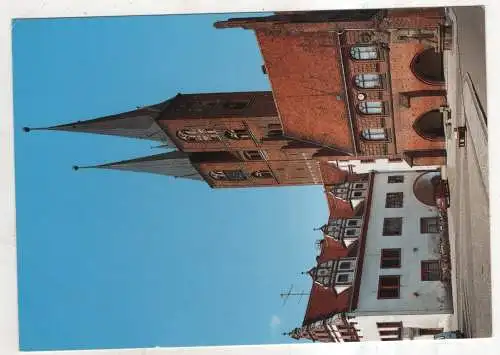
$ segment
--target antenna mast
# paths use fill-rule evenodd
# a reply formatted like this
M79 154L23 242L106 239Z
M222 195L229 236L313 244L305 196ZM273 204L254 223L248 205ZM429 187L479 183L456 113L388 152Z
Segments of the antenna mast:
M283 293L280 294L280 296L283 300L283 306L287 303L288 299L292 296L300 296L298 302L299 303L304 295L306 295L310 294L303 291L301 292L292 292L294 287L293 284L292 284L287 292Z

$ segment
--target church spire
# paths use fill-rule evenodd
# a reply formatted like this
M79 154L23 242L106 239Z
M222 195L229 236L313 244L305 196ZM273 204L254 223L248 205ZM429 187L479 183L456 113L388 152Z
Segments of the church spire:
M75 122L47 127L39 128L24 127L23 130L26 132L41 130L53 130L58 131L81 132L97 134L119 136L133 138L152 140L161 142L162 146L166 146L170 148L175 148L175 145L171 141L162 128L157 124L157 119L167 106L171 100L167 100L159 104L143 107L139 107L135 110L130 111L89 120Z
M106 169L128 171L149 173L170 176L177 178L183 178L203 181L203 179L191 162L188 154L178 151L174 151L165 153L144 157L92 166L74 166L73 170L77 171L81 169Z

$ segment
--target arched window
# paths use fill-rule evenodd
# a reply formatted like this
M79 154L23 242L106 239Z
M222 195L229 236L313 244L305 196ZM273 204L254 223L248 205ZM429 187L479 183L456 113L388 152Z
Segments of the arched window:
M258 178L272 178L273 176L273 174L268 170L258 170L252 173L252 175L253 177Z
M213 170L208 173L211 178L215 180L240 181L242 181L247 179L247 175L241 170Z
M443 58L443 54L436 51L432 47L421 52L414 57L412 61L410 66L412 71L417 78L423 82L433 85L440 85L445 82L444 71Z
M432 110L420 116L413 124L413 129L422 137L429 140L444 140L445 136L444 126L442 113L438 110Z
M358 104L358 107L361 113L366 114L383 114L384 112L384 106L382 101L365 101Z
M229 130L225 131L224 135L228 138L230 139L237 140L246 139L250 139L251 137L249 131L244 129L237 129L233 130Z
M355 83L358 88L365 88L369 89L374 88L381 88L382 86L382 76L379 74L367 73L365 74L359 74L354 77L354 79Z
M210 171L209 174L210 177L215 180L226 180L226 176L223 171Z
M353 46L355 47L351 47L351 57L356 60L374 60L379 58L379 54L378 50L376 46Z
M387 133L385 129L383 128L368 128L370 129L366 129L362 130L361 135L363 139L373 141L380 141L387 140Z
M211 129L198 129L192 128L194 129L185 129L177 131L177 136L181 139L185 141L192 142L201 142L216 141L220 139L216 131Z

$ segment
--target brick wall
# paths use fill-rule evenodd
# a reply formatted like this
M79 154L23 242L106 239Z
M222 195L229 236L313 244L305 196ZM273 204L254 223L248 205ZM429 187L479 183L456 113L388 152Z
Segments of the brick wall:
M298 161L252 161L230 162L206 162L194 164L201 174L212 187L250 187L267 186L290 185L302 185L321 184L321 175L318 162L310 160L309 161L302 160ZM241 170L247 177L247 179L240 181L215 180L210 177L209 171L223 171L226 170ZM251 174L258 170L262 171L266 170L272 172L273 177L257 178Z
M425 83L418 79L412 71L410 65L414 57L426 48L423 44L415 43L407 43L403 44L392 44L390 50L390 58L392 85L394 108L394 124L397 137L396 143L398 153L408 150L444 149L444 141L432 141L422 138L413 128L414 122L422 115L431 110L437 109L446 103L445 97L437 96L415 97L411 98L409 108L400 105L398 96L402 93L420 90L445 90L445 85L432 85Z

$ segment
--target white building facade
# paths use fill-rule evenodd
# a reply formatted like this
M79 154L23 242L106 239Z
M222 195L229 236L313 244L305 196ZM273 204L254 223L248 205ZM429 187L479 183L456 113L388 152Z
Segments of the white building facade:
M398 172L375 173L374 177L370 211L366 233L365 247L357 309L347 315L354 316L359 327L363 330L364 340L387 340L425 338L431 338L434 334L448 330L453 310L450 284L441 280L439 211L432 204L433 199L432 180L440 175L435 171L402 171Z
M326 244L330 243L327 239L335 240L337 259L318 259L318 266L312 269L311 275L315 283L323 287L324 292L333 292L331 300L337 304L325 305L324 317L309 324L306 318L302 327L294 330L293 338L308 338L314 341L340 342L349 341L387 341L411 339L432 339L434 335L450 330L453 308L451 284L448 278L444 277L441 247L445 235L440 212L436 206L434 192L436 184L441 178L440 170L428 170L373 172L358 176L352 180L325 187L327 193L344 202L352 209L351 214L337 217L332 212L328 222L322 229ZM341 264L347 255L355 265L349 265L349 275L344 276L345 285L339 285L337 278L327 284L323 279L332 273L318 275L327 262ZM310 303L322 307L315 298L315 294L311 293ZM343 292L351 292L349 299L342 297ZM342 310L335 314L327 311L332 309Z

